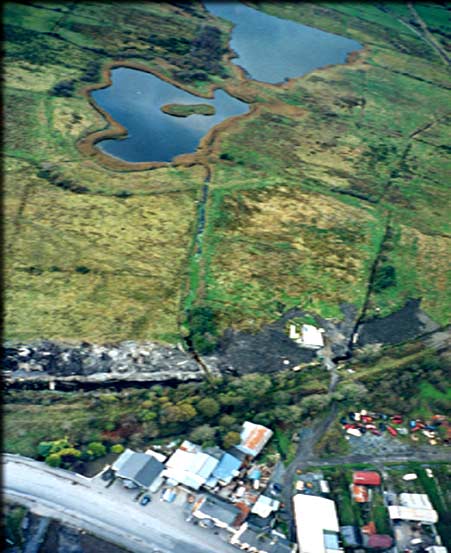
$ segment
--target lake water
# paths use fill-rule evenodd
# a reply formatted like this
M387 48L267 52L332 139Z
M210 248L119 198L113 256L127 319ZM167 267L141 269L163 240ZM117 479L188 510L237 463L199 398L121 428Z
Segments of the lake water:
M242 67L252 79L269 83L281 83L287 78L299 77L313 70L327 65L344 63L348 54L353 51L359 50L362 46L356 41L291 21L268 15L238 2L204 2L205 7L214 15L230 21L234 24L230 46L239 55L232 62Z
M184 91L166 82L151 74L128 68L112 69L112 86L92 92L93 99L118 122L128 130L128 136L123 139L105 139L96 144L103 152L128 162L170 161L178 155L195 152L201 140L211 128L229 117L240 115L249 111L249 105L232 97L222 90L216 90L214 99L201 98ZM209 116L193 114L188 117L175 117L164 113L160 110L164 104L206 104L214 106L216 111L215 115Z
M128 162L168 162L178 155L195 152L201 140L211 128L229 117L243 114L249 111L248 105L232 97L222 90L217 90L213 99L205 99L188 93L148 73L126 68L112 69L112 86L92 92L93 100L128 130L128 136L123 139L105 139L96 144L103 152ZM205 2L206 7L212 14L232 21L235 25L232 32L231 47L240 56L233 61L244 68L248 75L253 79L270 83L279 83L288 78L299 77L315 69L331 64L343 63L350 52L360 49L361 45L355 41L287 20L274 17L236 2ZM183 118L171 116L160 111L163 104L212 104L217 112L213 116L193 115Z

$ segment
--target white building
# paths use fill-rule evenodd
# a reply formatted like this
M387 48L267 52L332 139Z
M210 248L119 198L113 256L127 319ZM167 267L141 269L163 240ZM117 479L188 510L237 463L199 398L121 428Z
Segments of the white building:
M247 421L244 421L240 435L241 440L240 443L233 448L245 455L249 455L253 458L258 455L273 435L273 431L267 427Z
M343 553L343 549L339 545L338 537L339 535L339 524L335 504L332 500L321 497L301 494L297 494L293 498L297 537L299 549L299 553Z
M278 510L280 505L279 501L264 495L260 495L251 510L251 512L263 518L267 518L271 513Z
M289 335L290 339L294 340L297 344L305 348L314 349L321 349L324 345L324 339L323 337L324 329L315 327L314 325L306 324L302 324L301 328L301 332L298 332L298 328L297 325L291 323L289 326Z
M431 524L435 524L438 520L438 515L436 511L432 509L415 508L403 506L392 505L388 507L390 519L395 520L401 520L415 522L421 522Z
M410 493L401 493L399 496L400 504L403 506L415 509L426 509L433 510L433 507L431 503L427 494Z
M323 329L319 329L313 325L303 324L302 327L302 342L304 347L314 349L318 349L324 347Z
M193 489L198 490L201 486L205 484L219 463L219 460L203 452L201 448L197 445L185 440L166 462L166 467L162 475L168 479L169 483L182 484Z

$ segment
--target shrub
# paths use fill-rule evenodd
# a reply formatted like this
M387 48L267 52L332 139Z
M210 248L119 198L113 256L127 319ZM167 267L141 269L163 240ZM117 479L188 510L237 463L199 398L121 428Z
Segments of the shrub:
M106 453L106 447L100 442L90 442L87 447L87 452L89 456L93 459L96 459L105 455Z
M376 269L373 286L374 292L378 293L385 289L396 285L396 272L394 267L390 265L384 265Z
M62 463L61 457L58 453L54 453L49 455L45 458L45 462L50 466L55 467L60 467Z
M224 436L222 441L224 449L228 449L234 445L235 445L239 444L241 440L240 435L238 432L232 431L228 431Z
M124 446L121 444L115 444L111 446L110 451L111 453L120 454L125 450Z
M204 444L205 442L209 442L214 440L216 432L214 428L206 424L205 424L196 428L191 432L189 436L190 440L196 443Z
M205 398L198 402L197 406L199 411L204 415L209 418L211 418L218 414L220 410L220 406L216 400L212 398Z
M54 85L50 92L51 95L62 97L72 97L75 89L75 82L72 80L68 80L66 81L62 81Z

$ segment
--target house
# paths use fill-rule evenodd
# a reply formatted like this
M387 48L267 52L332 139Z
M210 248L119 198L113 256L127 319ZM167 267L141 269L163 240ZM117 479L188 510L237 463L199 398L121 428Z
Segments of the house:
M241 460L228 453L224 453L220 459L218 464L205 484L212 488L217 485L226 486L237 476L239 475L239 470L241 466Z
M324 347L324 341L323 334L324 330L308 324L302 324L302 344L305 348L314 349L318 349Z
M238 518L240 517L241 513L240 509L236 506L211 495L204 495L199 497L194 506L191 514L196 518L202 521L211 521L215 526L226 529L232 532L236 530L235 525Z
M369 486L377 486L381 485L381 478L378 472L372 471L358 471L353 473L353 484Z
M302 324L300 334L298 331L297 325L291 323L289 326L289 337L293 340L299 345L309 349L318 349L324 347L324 339L323 337L324 329L319 329L313 325L307 324Z
M435 545L427 548L426 549L427 552L430 553L448 553L447 547Z
M260 495L250 511L262 518L267 518L273 512L278 510L280 505L279 501L264 495Z
M343 549L339 546L339 528L335 502L329 499L318 496L307 495L303 494L296 494L293 498L294 511L298 544L299 548L299 553L343 553Z
M240 437L241 439L240 444L233 447L231 452L237 451L242 454L250 456L253 458L257 456L261 451L272 436L274 432L267 427L247 421L244 421Z
M146 453L135 452L130 449L126 449L116 460L111 467L116 477L123 479L125 487L132 487L149 488L152 484L160 475L164 469L164 465L157 459L153 456Z
M264 530L247 523L244 523L232 537L230 543L243 550L253 553L291 553L293 550L293 545L283 536L277 532Z
M219 464L219 460L212 456L202 451L201 447L186 440L185 440L166 462L166 467L163 474L168 480L168 483L174 485L181 484L193 489L197 490L208 481L213 472Z

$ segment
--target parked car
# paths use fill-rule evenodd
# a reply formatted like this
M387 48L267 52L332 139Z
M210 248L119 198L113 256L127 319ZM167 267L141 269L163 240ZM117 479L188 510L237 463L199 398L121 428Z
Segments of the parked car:
M151 502L152 501L150 496L146 494L141 498L140 503L140 505L144 506Z
M397 436L398 433L397 430L390 426L387 426L387 431L393 436Z

